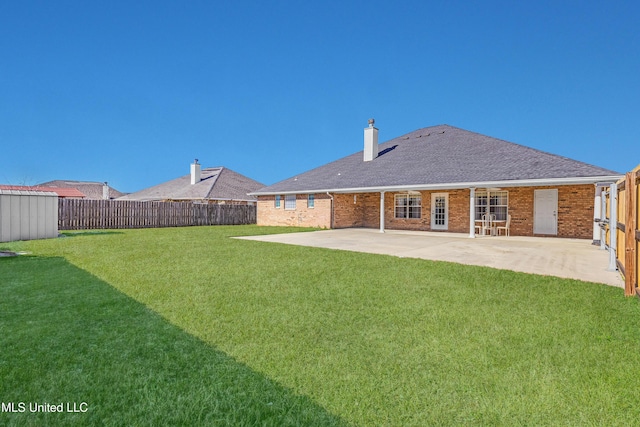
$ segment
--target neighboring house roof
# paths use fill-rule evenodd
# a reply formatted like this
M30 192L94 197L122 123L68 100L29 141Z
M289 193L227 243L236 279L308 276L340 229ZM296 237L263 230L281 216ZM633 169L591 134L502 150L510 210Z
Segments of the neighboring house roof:
M191 185L191 175L187 174L176 179L129 194L120 198L120 200L217 200L240 201L256 201L256 197L246 195L264 186L265 185L227 168L221 167L201 169L201 181Z
M37 186L46 187L75 188L81 192L89 199L103 199L103 189L104 183L102 182L74 181L66 180L54 180L39 184ZM109 198L112 199L120 197L126 194L119 191L109 186Z
M0 190L26 191L37 192L51 192L57 194L61 198L86 198L85 194L74 188L47 187L39 186L27 186L5 185L0 185Z
M593 182L599 177L607 181L619 179L620 173L531 148L447 125L438 125L417 130L378 145L378 156L371 161L364 161L362 151L258 190L253 195L317 192L353 192L418 189L461 188L493 186L552 185L550 184Z

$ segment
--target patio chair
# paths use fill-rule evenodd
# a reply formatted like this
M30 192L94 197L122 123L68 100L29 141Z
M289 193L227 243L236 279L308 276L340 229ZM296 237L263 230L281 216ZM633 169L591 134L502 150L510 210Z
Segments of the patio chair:
M478 234L482 234L483 225L484 223L484 219L479 221L477 219L475 222L475 233Z
M505 231L505 235L508 236L510 235L510 229L511 215L507 215L507 219L505 225L503 226L498 226L496 227L496 231L497 235L500 235L500 230L504 230Z
M480 225L476 225L476 228L482 236L486 235L488 230L490 236L492 234L493 224L493 220L495 219L495 215L489 214L486 214L482 215L482 220Z
M485 234L485 230L487 229L487 215L482 215L482 219L477 221L476 222L476 233L482 236L486 235Z

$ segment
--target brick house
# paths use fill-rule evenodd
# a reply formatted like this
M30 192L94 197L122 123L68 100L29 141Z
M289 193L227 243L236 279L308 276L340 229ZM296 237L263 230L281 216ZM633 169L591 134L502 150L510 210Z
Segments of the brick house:
M119 197L118 200L161 201L189 201L210 204L231 204L254 205L258 199L247 194L261 188L265 185L225 167L202 168L196 159L190 168L190 174L132 193Z
M82 199L86 198L86 195L75 188L64 187L46 186L37 185L35 186L7 185L0 185L0 190L24 192L49 192L54 193L61 199L65 198L78 199Z
M369 127L364 129L364 150L253 192L257 199L257 225L283 225L331 228L361 227L387 229L459 232L475 237L477 222L489 213L498 225L504 224L510 216L510 234L525 236L550 236L599 239L593 215L599 216L601 189L622 177L619 173L571 159L447 125L426 127L378 145L378 130L370 119Z
M108 185L109 184L106 182L76 181L70 180L56 180L38 184L39 187L54 188L61 188L74 189L84 195L83 198L96 200L105 199L114 199L123 196L125 194Z

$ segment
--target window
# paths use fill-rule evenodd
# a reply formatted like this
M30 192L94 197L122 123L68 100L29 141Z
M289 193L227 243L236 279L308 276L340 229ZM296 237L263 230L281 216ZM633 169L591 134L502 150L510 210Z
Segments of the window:
M280 208L281 206L281 197L280 195L276 195L275 198L275 208Z
M310 208L314 208L315 206L315 195L313 194L309 194L308 196L307 203L307 207Z
M296 208L296 195L294 194L288 194L286 195L285 196L285 210L295 210Z
M484 192L480 191L475 193L475 220L482 220L482 216L485 214L494 214L497 221L506 221L508 213L508 191L488 191Z
M414 219L421 218L421 194L409 194L397 194L395 197L395 218L407 218Z

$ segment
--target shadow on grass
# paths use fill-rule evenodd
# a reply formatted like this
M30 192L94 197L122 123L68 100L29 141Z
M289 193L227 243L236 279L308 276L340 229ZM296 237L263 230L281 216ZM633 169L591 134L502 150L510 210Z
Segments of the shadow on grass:
M0 425L174 425L258 425L275 426L298 425L342 425L347 424L306 397L298 395L181 330L141 304L116 290L107 283L57 257L17 257L0 264L0 372L0 394L4 406L0 416ZM30 412L34 404L62 405L64 412ZM6 404L12 402L16 411L23 408L24 412L10 413ZM67 412L68 409L86 409L86 412Z
M121 231L105 230L60 230L60 234L59 237L81 237L101 235L106 235L125 234Z

